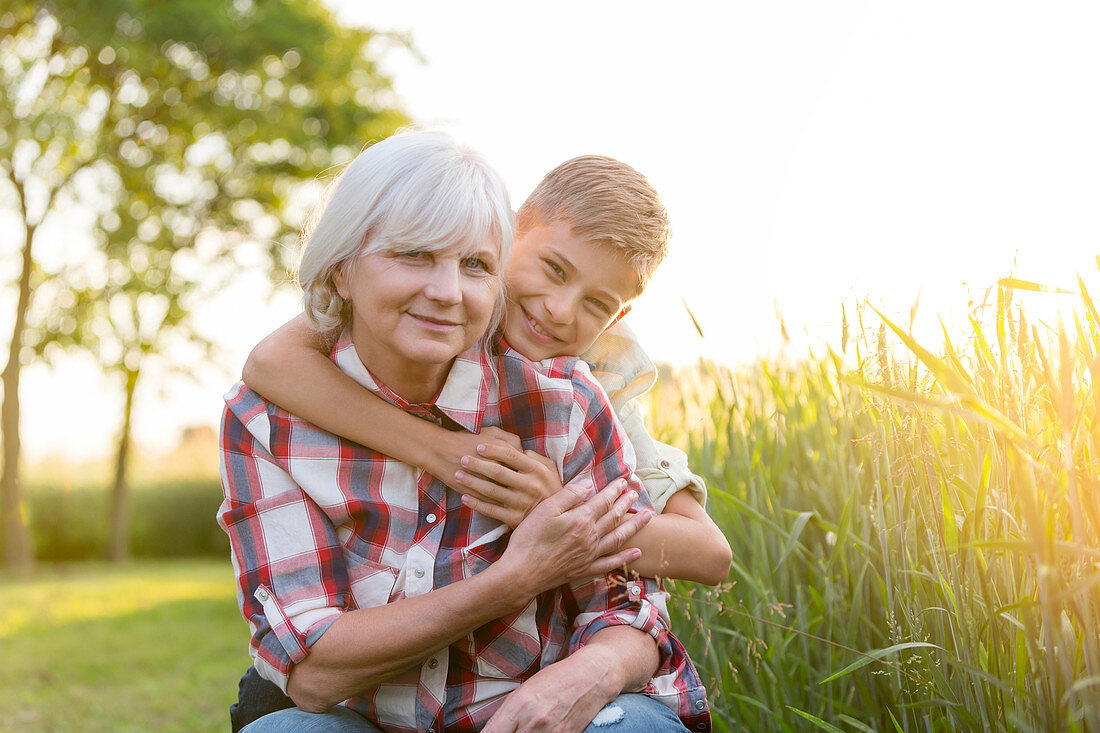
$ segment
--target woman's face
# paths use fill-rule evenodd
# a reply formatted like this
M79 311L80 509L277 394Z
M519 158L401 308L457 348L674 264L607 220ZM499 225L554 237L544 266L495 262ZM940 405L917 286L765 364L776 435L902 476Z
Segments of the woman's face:
M499 247L489 240L472 248L456 244L437 251L420 250L413 246L359 256L334 276L339 295L352 303L352 338L365 365L391 389L410 401L425 402L441 387L454 357L471 347L487 330L499 291Z

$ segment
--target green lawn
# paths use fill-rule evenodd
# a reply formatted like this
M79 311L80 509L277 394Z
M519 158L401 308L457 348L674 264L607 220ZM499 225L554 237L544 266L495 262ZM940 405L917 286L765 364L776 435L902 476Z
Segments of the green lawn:
M237 610L229 561L133 563L119 567L89 564L46 569L30 581L0 577L0 690L0 731L227 731L229 705L235 698L237 678L248 665L247 628Z

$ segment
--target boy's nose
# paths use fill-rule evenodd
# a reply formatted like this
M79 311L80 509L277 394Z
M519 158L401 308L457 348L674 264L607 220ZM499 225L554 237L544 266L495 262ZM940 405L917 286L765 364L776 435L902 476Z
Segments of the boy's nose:
M568 291L561 291L547 298L545 302L548 317L553 321L555 325L569 325L574 323L578 298L572 293Z

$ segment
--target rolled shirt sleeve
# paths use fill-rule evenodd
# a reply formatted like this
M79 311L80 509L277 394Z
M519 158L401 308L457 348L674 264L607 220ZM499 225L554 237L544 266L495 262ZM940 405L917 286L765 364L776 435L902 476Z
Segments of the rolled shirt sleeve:
M686 488L705 509L707 495L705 481L690 470L686 453L676 447L654 440L650 435L645 425L643 406L635 399L626 402L618 411L618 415L636 456L636 473L644 485L654 507L659 512L663 512L668 499L673 495Z
M650 635L655 641L659 655L658 668L642 693L669 707L690 729L703 731L712 729L705 687L684 646L670 631L666 605L669 596L654 580L620 572L606 577L571 586L570 591L579 608L587 609L576 615L567 650L568 655L586 644L602 629L617 625L630 626Z
M222 424L221 447L222 502L216 518L228 535L237 583L238 603L252 633L250 652L257 671L285 691L290 669L305 658L314 643L345 609L349 581L343 552L330 521L273 456L268 447L270 429L266 404L241 384L228 398Z
M615 625L630 626L650 635L656 642L660 658L658 670L643 692L668 706L695 729L710 730L710 720L705 689L682 644L670 633L667 607L668 595L657 580L622 572L569 586L576 611L566 653L571 653L585 644L600 630ZM570 422L575 428L571 437L571 450L564 462L567 482L583 476L592 480L595 486L601 487L618 478L627 478L629 487L640 492L633 509L640 511L654 511L644 487L633 469L635 454L622 426L615 417L606 396L583 362L576 362L571 376L574 384L574 413Z

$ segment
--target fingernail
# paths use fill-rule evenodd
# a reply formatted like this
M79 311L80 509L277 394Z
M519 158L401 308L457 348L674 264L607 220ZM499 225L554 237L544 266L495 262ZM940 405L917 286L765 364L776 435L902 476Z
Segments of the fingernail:
M463 480L466 476L464 472L460 471L456 471L454 475L456 480Z
M479 453L483 453L486 449L486 446L483 444L479 444L476 449Z
M468 465L470 458L467 456L463 456L460 460L460 464L463 466L468 466Z

